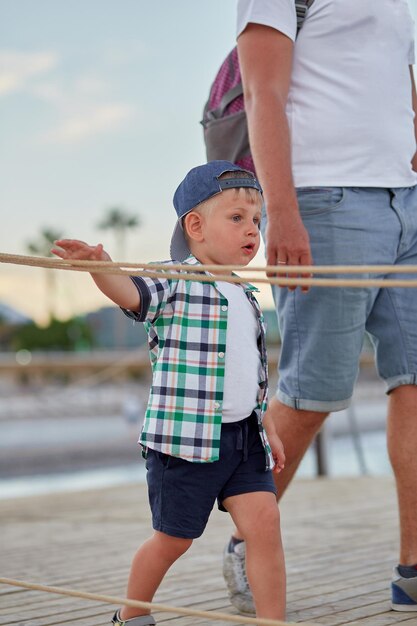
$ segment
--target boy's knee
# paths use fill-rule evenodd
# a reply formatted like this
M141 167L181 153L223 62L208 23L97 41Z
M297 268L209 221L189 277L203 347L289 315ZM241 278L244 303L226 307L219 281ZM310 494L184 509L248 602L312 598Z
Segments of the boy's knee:
M261 513L261 516L263 531L268 532L274 532L280 529L280 513L279 509L277 505L272 504L264 509Z
M265 553L265 551L270 555L278 553L282 550L281 528L280 530L279 520L270 518L265 524L262 520L262 532L260 533L258 527L258 533L254 532L247 540L247 545L260 552Z
M244 529L240 528L241 532L245 536L245 540L250 541L254 539L258 540L262 537L273 536L280 533L280 514L278 506L274 500L258 508L257 514L249 521ZM259 528L262 528L262 533L259 533Z

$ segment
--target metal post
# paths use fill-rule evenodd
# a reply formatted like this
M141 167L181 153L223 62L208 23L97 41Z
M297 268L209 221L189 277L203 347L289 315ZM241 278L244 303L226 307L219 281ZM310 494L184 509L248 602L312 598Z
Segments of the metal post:
M359 426L358 423L354 403L353 400L347 410L348 417L353 446L356 453L357 458L360 471L362 475L368 475L368 470L364 452L361 439Z
M316 436L314 442L314 446L316 454L316 460L317 476L328 476L329 474L328 449L330 441L330 436L328 428L327 429L325 423Z

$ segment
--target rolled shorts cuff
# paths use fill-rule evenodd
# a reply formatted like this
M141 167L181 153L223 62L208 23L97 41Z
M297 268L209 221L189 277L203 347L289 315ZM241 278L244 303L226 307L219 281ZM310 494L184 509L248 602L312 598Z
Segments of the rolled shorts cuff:
M169 536L184 539L189 539L191 540L199 538L204 533L205 527L198 529L197 528L180 530L177 528L158 523L153 523L152 525L154 530L161 532Z
M246 495L250 493L268 492L274 494L274 496L277 496L277 490L274 483L271 470L270 470L264 474L270 476L270 480L266 480L258 484L248 485L245 489L245 487L238 488L234 488L222 494L221 500L218 499L217 503L218 505L218 509L223 512L228 512L223 503L227 498L242 495Z
M290 397L281 390L279 389L276 394L277 399L283 404L297 410L302 410L320 412L325 412L327 413L339 411L346 409L351 403L351 397L342 400L328 401L307 399Z
M387 395L395 389L400 386L407 385L417 385L417 373L405 374L399 375L389 378L385 380L387 387L386 393Z

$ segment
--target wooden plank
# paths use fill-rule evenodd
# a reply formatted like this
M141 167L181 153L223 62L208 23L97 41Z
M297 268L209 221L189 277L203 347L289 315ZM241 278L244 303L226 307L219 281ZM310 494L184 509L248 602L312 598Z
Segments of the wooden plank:
M402 623L408 626L417 626L417 615L389 611L389 585L392 565L396 563L397 541L397 518L393 480L389 478L367 478L296 480L284 499L281 507L288 576L288 620L314 621L327 626L358 624L362 626L385 626ZM0 575L13 578L123 597L131 559L136 548L151 532L145 485L129 485L87 492L58 494L11 500L0 501ZM221 555L232 526L228 515L215 510L203 537L196 541L188 553L173 566L155 598L155 602L237 614L229 604L221 573ZM0 590L0 626L16 624L23 626L97 626L108 623L115 608L104 604L2 586ZM174 626L225 624L198 618L188 618L162 613L156 615L159 624Z

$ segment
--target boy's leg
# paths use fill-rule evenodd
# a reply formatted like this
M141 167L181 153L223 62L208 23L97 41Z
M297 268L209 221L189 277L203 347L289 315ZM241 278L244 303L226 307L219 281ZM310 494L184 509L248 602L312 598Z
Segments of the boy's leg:
M155 534L139 548L132 561L127 590L127 598L147 602L151 602L160 584L171 565L183 554L188 550L192 543L192 539L185 539L171 536L155 530ZM149 614L149 611L124 606L119 613L121 620L127 620L137 616Z
M279 511L274 494L270 492L252 492L226 498L223 502L223 506L228 510L239 529L246 544L247 575L254 599L257 617L285 620L286 583L284 555L281 539Z
M154 535L140 547L133 559L129 579L127 593L128 598L151 602L156 591L169 568L190 546L193 540L202 534L216 499L223 486L234 472L239 463L241 453L237 448L240 431L238 426L231 424L222 428L221 454L222 462L210 463L193 463L150 449L147 456L147 470L148 492L152 515ZM141 615L147 615L147 611L125 607L120 610L119 616L122 621ZM263 460L264 455L258 434Z

